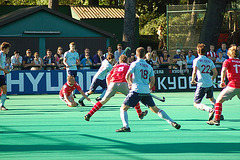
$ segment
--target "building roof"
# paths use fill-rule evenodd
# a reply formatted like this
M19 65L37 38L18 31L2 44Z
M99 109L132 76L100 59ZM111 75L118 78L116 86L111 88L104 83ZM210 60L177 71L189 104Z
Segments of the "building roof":
M106 6L71 6L71 8L77 15L80 19L102 19L119 18L124 18L125 12L123 8L119 8ZM139 18L138 14L137 16L136 14L136 18Z
M50 9L45 6L32 6L34 7L22 8L17 10L9 13L0 17L0 27L8 24L17 20L19 20L37 12L41 11L45 11L56 16L60 17L64 19L72 22L94 31L106 36L111 37L112 37L113 39L114 35L108 32L94 26L88 24L84 22L82 22L64 14L54 10Z

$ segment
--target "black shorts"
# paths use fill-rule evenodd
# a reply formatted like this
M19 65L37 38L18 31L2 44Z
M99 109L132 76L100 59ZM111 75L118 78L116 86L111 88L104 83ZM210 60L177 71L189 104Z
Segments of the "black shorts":
M6 85L6 79L4 75L0 75L0 87L3 87L1 86Z
M124 104L131 107L135 107L140 100L144 105L148 107L151 106L155 106L155 104L149 92L149 94L145 94L134 92L130 92L125 99L123 103Z
M101 80L99 79L95 79L92 83L89 90L94 92L98 86L100 86L104 89L106 89L107 88L106 79Z
M200 103L205 95L206 93L206 98L212 98L213 96L213 86L207 88L197 87L196 89L194 98L194 102L196 103Z

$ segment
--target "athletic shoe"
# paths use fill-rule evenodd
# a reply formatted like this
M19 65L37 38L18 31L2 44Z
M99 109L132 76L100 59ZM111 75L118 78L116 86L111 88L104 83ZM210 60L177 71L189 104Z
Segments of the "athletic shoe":
M130 128L123 127L117 130L115 131L118 132L131 132Z
M171 124L174 128L179 129L181 128L181 125L175 122L172 122Z
M91 116L92 115L88 114L84 116L84 119L87 121L89 121Z
M148 114L148 110L145 110L144 113L143 111L141 115L139 115L139 119L141 120Z
M0 110L8 110L6 107L2 106L1 105Z
M98 101L103 100L99 97L98 97L94 100Z
M224 120L224 116L222 114L220 117L220 120Z
M208 123L206 124L213 125L219 126L220 125L220 121L218 121L214 119L206 122Z
M83 103L84 102L79 100L78 102L80 106L85 106L85 104Z
M209 117L208 121L212 120L214 116L214 112L215 112L213 108L209 113Z

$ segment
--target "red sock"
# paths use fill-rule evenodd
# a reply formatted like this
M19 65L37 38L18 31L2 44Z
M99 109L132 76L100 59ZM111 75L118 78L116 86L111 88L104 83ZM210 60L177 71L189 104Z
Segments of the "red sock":
M222 110L222 103L216 103L215 106L215 120L219 121L221 116Z
M102 105L100 101L98 101L88 113L89 114L92 116L92 115L102 107Z
M135 108L137 113L139 114L137 115L142 115L142 111L140 107L140 103L139 103L133 108Z

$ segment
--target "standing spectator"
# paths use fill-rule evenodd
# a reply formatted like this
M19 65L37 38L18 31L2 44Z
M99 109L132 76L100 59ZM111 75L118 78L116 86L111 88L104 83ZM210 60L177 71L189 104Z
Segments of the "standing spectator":
M45 55L43 59L44 63L44 67L45 65L44 69L47 70L54 70L55 69L55 65L56 65L54 56L52 55L52 51L49 49L47 49L46 52L46 57Z
M211 51L207 52L207 58L211 59L215 64L216 60L218 57L217 53L213 50L215 50L215 46L214 45L210 45L210 50Z
M221 46L222 47L217 50L217 55L221 50L223 54L223 56L226 60L227 59L228 59L227 51L228 53L228 51L226 42L223 42Z
M182 54L181 55L181 50L177 49L176 51L176 55L174 55L173 60L173 62L177 64L180 68L180 74L183 75L182 65L183 66L184 65L186 69L187 73L188 71L187 67L186 58L185 60Z
M56 64L59 68L61 67L59 61L62 57L63 59L63 49L60 45L57 50L57 52L54 56Z
M152 54L151 53L147 53L145 56L145 61L150 65L152 66L150 67L153 67Z
M188 53L187 57L186 55L187 64L192 66L190 67L192 68L193 61L195 58L194 54L193 56L193 51L191 50L189 50Z
M151 59L153 63L153 68L156 69L154 68L159 68L160 62L160 60L156 50L153 50L152 53L152 58Z
M117 46L117 50L114 52L114 56L116 61L119 62L119 57L124 54L125 56L126 54L122 48L122 44L118 44Z
M38 52L35 52L34 55L34 67L31 68L31 70L41 70L43 65L43 61L41 57L40 57Z
M19 70L21 69L15 66L21 66L22 64L22 55L21 57L19 51L14 51L14 54L11 58L11 64L14 70ZM15 67L17 68L14 68Z
M113 55L113 51L111 46L108 46L107 51L104 55L105 59L109 53L112 53Z
M163 32L163 28L164 30L163 26L160 25L158 28L157 33L159 41L159 45L158 48L159 50L163 47L165 46L165 42Z
M31 66L34 66L34 57L31 53L31 51L29 48L26 52L26 54L23 59L23 64L24 70L29 70L33 67Z
M1 101L0 110L9 110L4 106L5 104L6 96L7 92L6 77L5 77L9 72L8 70L4 69L5 67L6 56L9 52L11 45L11 44L7 42L3 42L1 45L0 56L0 90L2 90Z
M164 65L161 66L161 68L168 68L170 65L170 55L169 55L167 50L164 50L163 53L164 54L160 56L160 63Z
M86 53L85 56L86 57L81 60L81 64L84 68L82 69L90 69L90 66L94 65L93 64L92 59L90 59L90 54L88 53Z
M84 53L80 55L80 61L85 58L85 55L88 54L90 55L90 49L89 48L85 48ZM92 61L91 55L90 58Z
M102 52L102 50L98 50L97 52L98 53L93 56L93 61L95 65L100 66L102 62L105 58Z
M131 52L130 57L128 57L127 62L129 64L130 64L135 61L137 60L137 58L133 52L132 54Z

